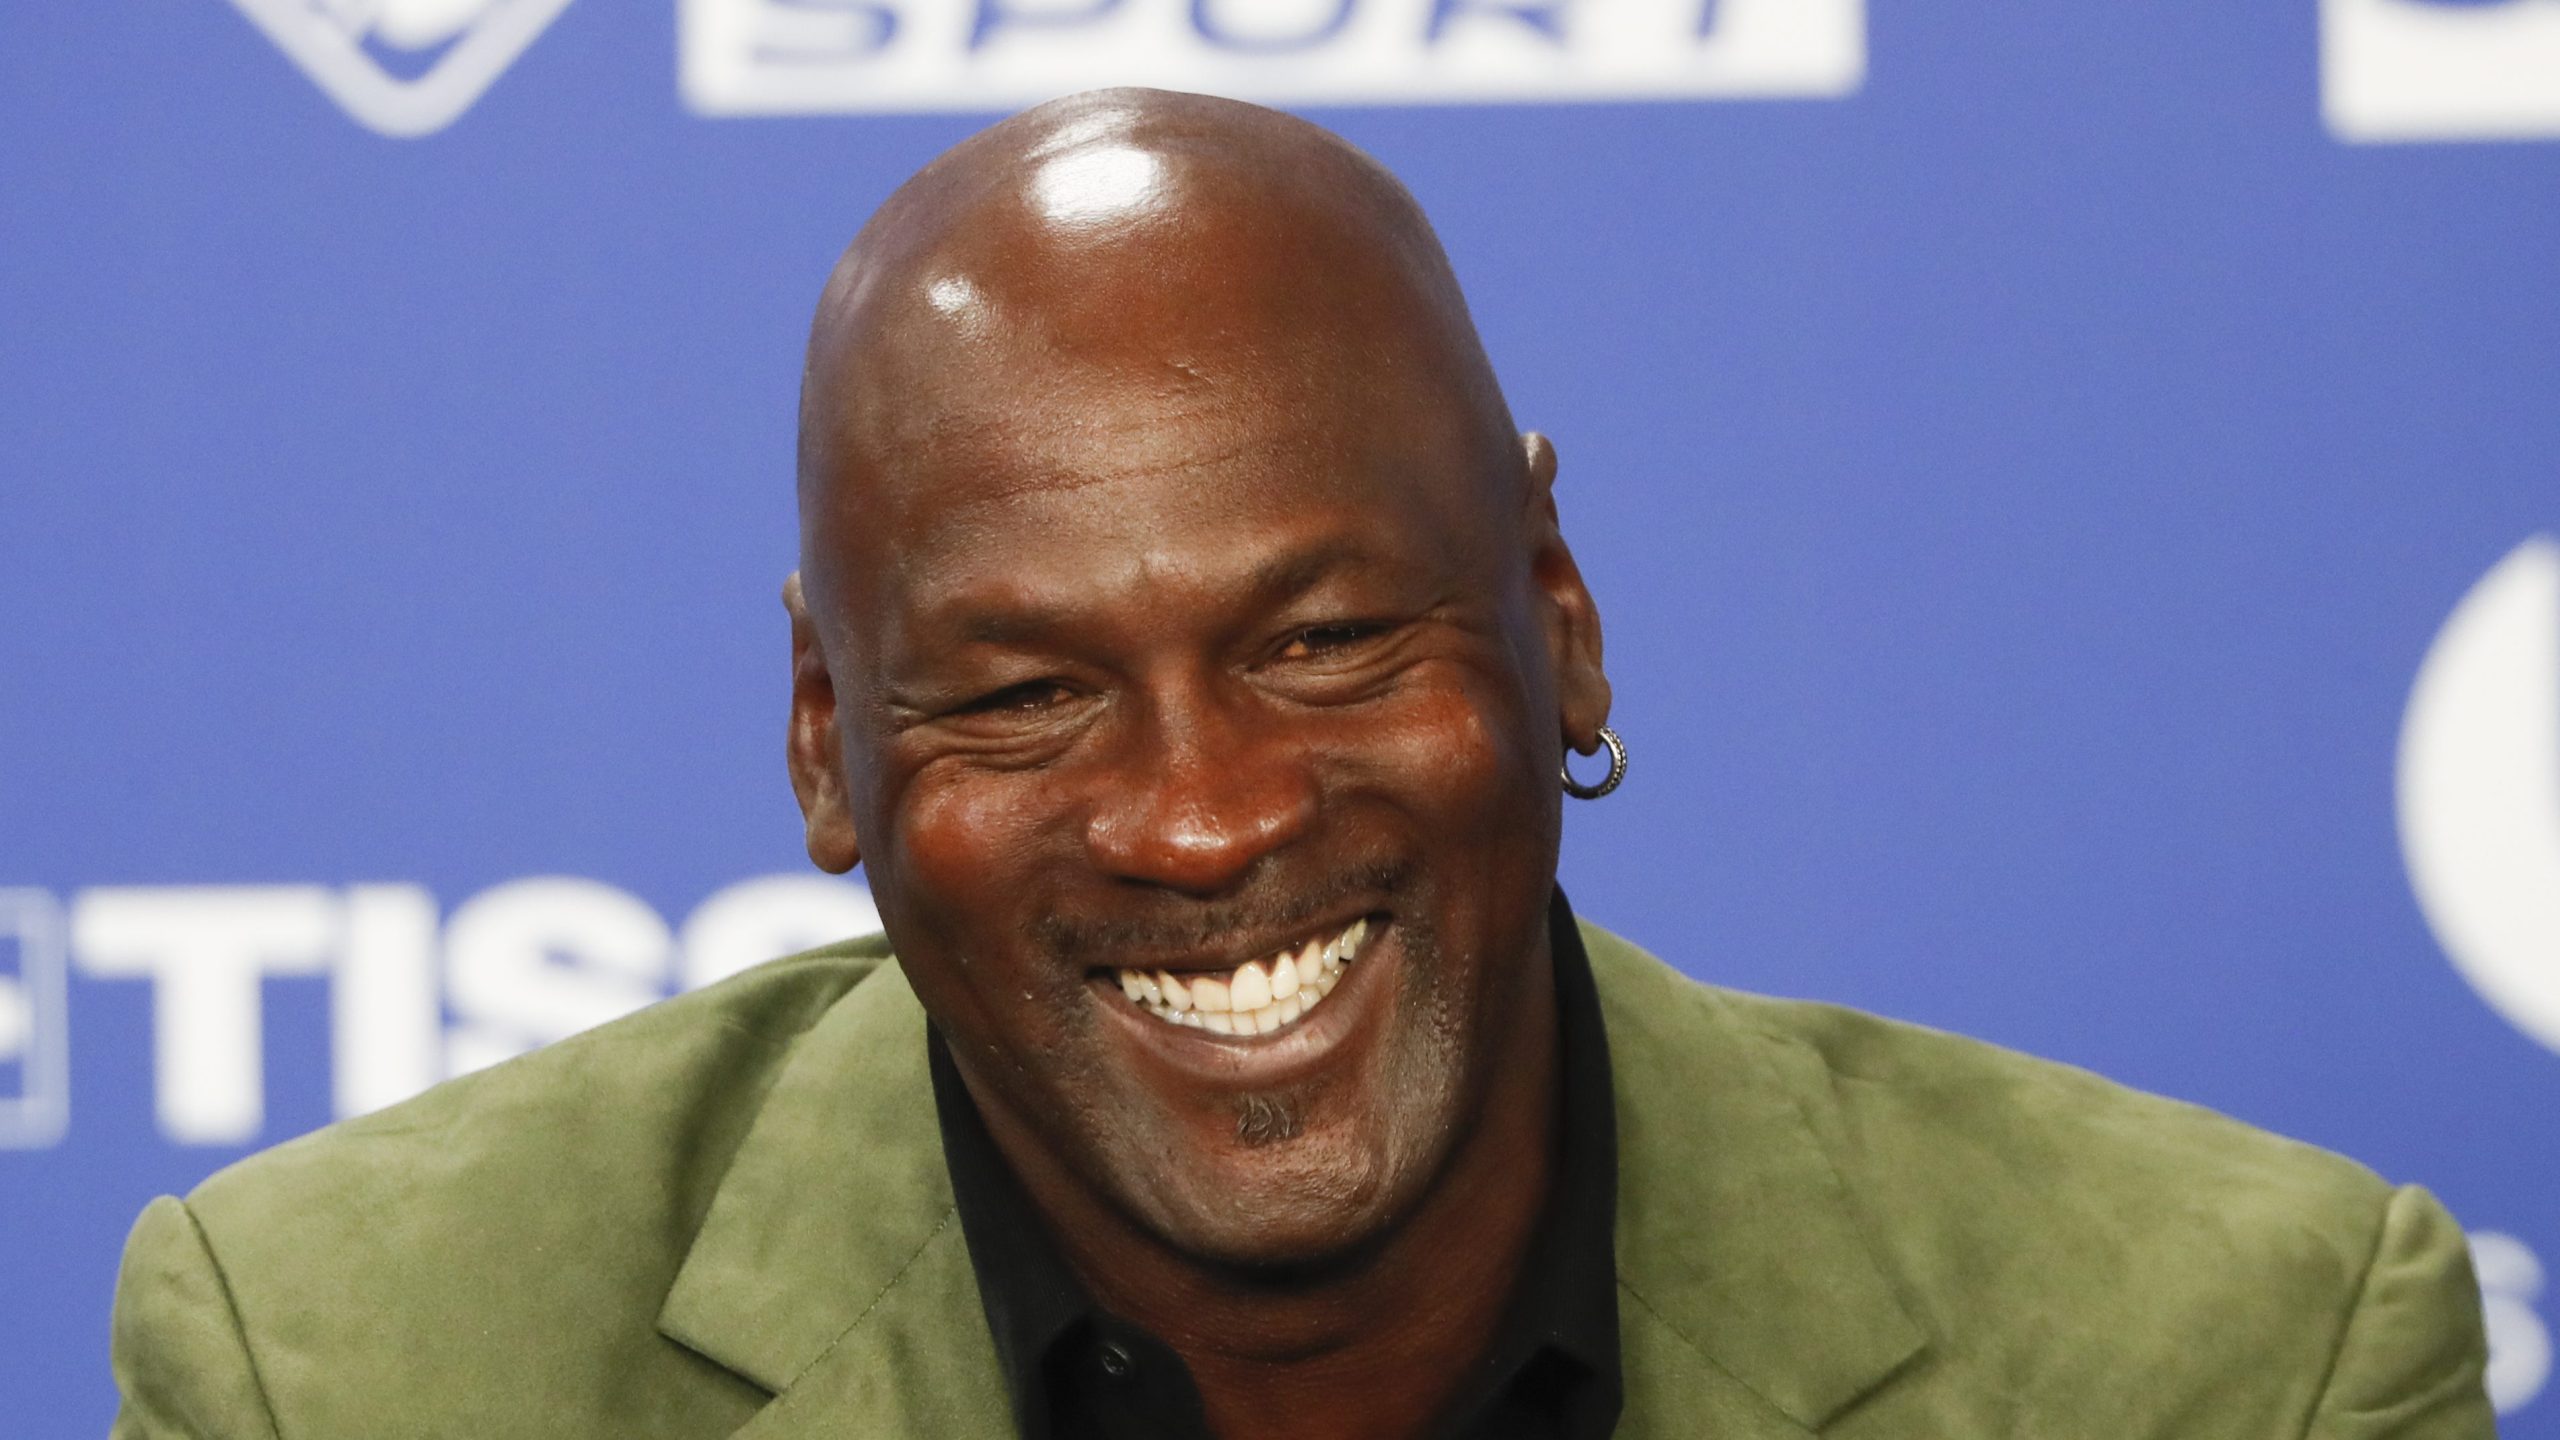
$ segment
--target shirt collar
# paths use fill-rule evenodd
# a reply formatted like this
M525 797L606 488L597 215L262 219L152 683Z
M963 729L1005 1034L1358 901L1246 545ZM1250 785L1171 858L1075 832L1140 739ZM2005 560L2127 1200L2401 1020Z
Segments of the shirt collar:
M1021 1433L1036 1440L1048 1432L1043 1376L1047 1358L1068 1332L1094 1312L1093 1300L1049 1239L1037 1211L1003 1159L956 1070L938 1027L928 1025L929 1071L950 1179L989 1329Z
M1559 1033L1559 1119L1556 1167L1548 1202L1489 1357L1480 1404L1490 1404L1521 1371L1549 1350L1579 1370L1583 1380L1568 1391L1569 1434L1607 1434L1617 1415L1622 1394L1614 1227L1618 1174L1617 1133L1608 1042L1595 982L1573 913L1559 888L1550 905L1549 927Z

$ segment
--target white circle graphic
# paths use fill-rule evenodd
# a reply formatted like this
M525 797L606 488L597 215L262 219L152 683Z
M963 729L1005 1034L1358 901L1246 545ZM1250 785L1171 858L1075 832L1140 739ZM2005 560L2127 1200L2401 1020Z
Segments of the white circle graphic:
M2455 966L2494 1009L2527 1035L2560 1052L2560 539L2538 535L2513 550L2473 587L2448 618L2420 667L2402 723L2398 764L2398 829L2413 889L2430 928Z

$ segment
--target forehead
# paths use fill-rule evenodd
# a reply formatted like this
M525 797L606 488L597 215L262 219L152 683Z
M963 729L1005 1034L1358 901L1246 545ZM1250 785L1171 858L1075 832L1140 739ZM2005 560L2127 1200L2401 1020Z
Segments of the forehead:
M1079 140L986 165L929 170L858 241L821 304L803 410L804 565L818 591L864 589L872 606L946 589L945 578L993 564L1100 573L1110 559L1273 535L1313 513L1427 535L1467 524L1512 444L1506 412L1436 243L1400 191L1326 147L1265 155L1169 134L1143 150Z
M1232 356L1162 373L1047 368L1014 384L972 389L870 462L827 534L854 620L872 619L897 632L955 609L1033 608L1064 614L1124 601L1215 607L1311 582L1319 565L1398 564L1443 574L1494 565L1496 478L1463 409L1389 374L1369 378L1296 366L1241 363Z

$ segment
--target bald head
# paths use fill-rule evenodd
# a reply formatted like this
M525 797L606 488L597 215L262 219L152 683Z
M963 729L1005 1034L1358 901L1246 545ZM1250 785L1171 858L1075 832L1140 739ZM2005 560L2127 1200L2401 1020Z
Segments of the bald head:
M1301 429L1393 389L1496 470L1517 470L1511 423L1443 251L1410 194L1377 163L1330 132L1288 115L1228 100L1143 89L1074 95L1028 111L962 142L903 185L866 225L830 277L813 326L803 390L799 471L805 534L851 506L880 521L918 501L917 487L1072 484L1105 447L1118 465L1158 445L1167 414L1244 402L1287 408ZM815 548L804 558L817 585L829 568Z
M1508 1176L1523 1224L1542 1194L1532 1153L1549 1107L1535 1058L1554 1038L1541 959L1560 823L1557 767L1565 744L1592 749L1607 706L1596 614L1554 521L1551 451L1516 436L1444 256L1409 195L1375 163L1319 128L1250 105L1120 90L1045 105L959 145L899 190L857 238L829 282L812 335L802 410L802 582L794 589L791 766L814 860L835 871L863 864L899 961L1008 1158L1095 1276L1129 1276L1139 1264L1297 1265L1409 1223L1443 1175L1460 1198ZM1394 939L1313 1023L1310 1000L1188 1026L1134 1008L1133 956L1196 978L1213 1001L1240 963L1367 918ZM1464 1235L1432 1253L1476 1255Z

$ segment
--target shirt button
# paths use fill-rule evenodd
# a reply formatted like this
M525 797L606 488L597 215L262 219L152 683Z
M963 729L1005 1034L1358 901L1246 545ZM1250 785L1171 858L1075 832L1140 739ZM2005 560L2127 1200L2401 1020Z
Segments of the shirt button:
M1115 1379L1126 1379L1135 1369L1135 1359L1128 1349L1117 1341L1107 1341L1100 1348L1099 1361L1104 1373Z

